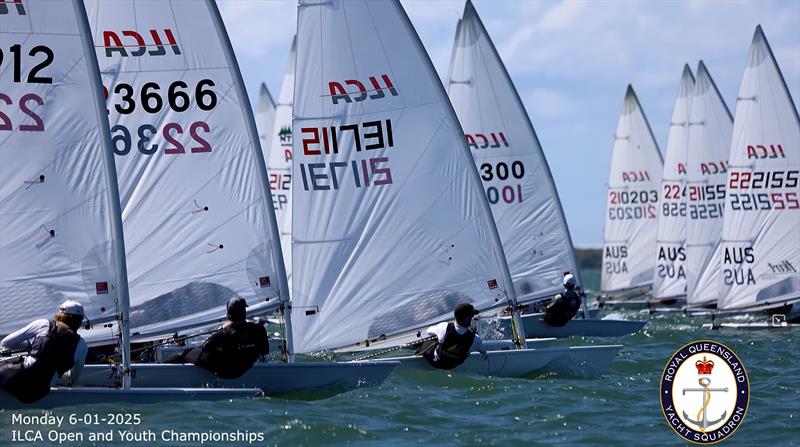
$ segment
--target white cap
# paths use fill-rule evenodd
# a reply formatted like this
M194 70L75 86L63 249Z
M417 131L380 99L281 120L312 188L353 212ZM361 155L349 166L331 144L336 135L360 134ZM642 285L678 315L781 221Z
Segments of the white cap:
M565 287L568 286L576 286L576 281L575 277L571 274L565 274L563 278L563 284Z
M78 302L70 300L68 300L60 305L59 309L60 313L64 314L85 316L83 305Z

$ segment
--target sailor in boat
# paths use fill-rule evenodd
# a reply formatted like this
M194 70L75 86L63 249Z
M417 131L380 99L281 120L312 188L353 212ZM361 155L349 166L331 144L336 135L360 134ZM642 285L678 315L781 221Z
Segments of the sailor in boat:
M566 273L563 278L562 282L565 289L563 293L556 295L552 302L545 308L543 320L551 326L557 327L561 327L567 324L577 313L581 305L581 294L578 292L576 278L570 273Z
M235 379L247 372L259 358L263 358L269 353L269 342L267 332L263 325L246 321L246 301L242 298L232 298L227 304L227 321L199 347L188 349L177 355L167 359L165 363L192 363L209 371L218 377L225 379Z
M429 336L436 336L436 339L422 345L415 353L423 355L433 367L446 370L452 369L464 362L473 351L478 351L485 356L486 352L483 348L481 338L471 326L475 315L479 313L470 303L459 303L454 310L455 322L443 322L430 327L427 332Z
M88 349L85 342L77 332L85 316L83 307L80 303L68 300L61 305L53 320L41 319L32 322L23 328L10 334L0 342L0 351L11 351L28 350L26 355L13 357L0 363L0 388L11 394L24 403L36 402L50 392L50 386L60 377L66 376L69 385L77 381L84 364Z

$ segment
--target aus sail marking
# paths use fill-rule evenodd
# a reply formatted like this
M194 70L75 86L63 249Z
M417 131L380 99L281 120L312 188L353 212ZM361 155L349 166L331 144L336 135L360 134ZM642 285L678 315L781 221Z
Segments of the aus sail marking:
M728 347L712 340L698 340L683 346L671 356L664 369L661 379L661 404L664 417L672 430L687 441L698 444L715 444L728 438L738 429L745 416L749 402L749 381L744 365L736 354Z

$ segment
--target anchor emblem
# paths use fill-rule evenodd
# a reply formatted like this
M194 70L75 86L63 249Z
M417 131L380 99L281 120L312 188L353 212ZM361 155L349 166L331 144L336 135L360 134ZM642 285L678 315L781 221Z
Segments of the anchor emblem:
M700 427L700 432L705 433L705 429L724 420L727 415L727 411L724 411L720 418L713 420L708 420L707 413L707 408L710 402L712 392L728 392L728 388L710 388L711 380L706 377L701 377L698 381L702 388L683 388L683 396L688 392L703 392L703 403L696 417L699 420L694 420L689 417L685 411L682 412L684 419Z

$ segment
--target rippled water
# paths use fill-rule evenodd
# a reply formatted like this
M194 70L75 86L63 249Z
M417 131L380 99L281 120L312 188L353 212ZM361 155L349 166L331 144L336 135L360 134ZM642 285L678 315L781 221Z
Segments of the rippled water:
M550 376L528 379L503 379L450 375L443 372L395 371L380 388L358 390L319 400L269 398L218 403L201 403L130 407L126 411L142 413L143 427L158 432L169 428L178 431L246 431L264 433L265 442L253 445L405 445L572 445L685 445L666 424L659 403L659 377L669 355L684 344L699 338L713 338L732 348L745 363L751 384L751 403L742 427L722 445L759 445L768 446L800 445L800 367L797 329L773 331L712 331L699 328L704 321L673 315L645 315L634 311L616 312L613 317L650 319L645 331L629 337L602 340L576 339L563 340L558 343L621 343L626 346L603 377L587 380ZM11 428L9 411L0 413L0 444L9 446ZM78 407L56 410L54 414L65 415L76 412L118 410L110 405L93 409ZM196 445L192 443L154 443L137 445Z

